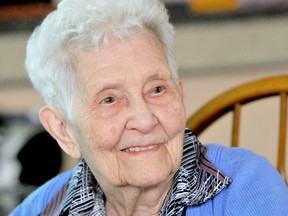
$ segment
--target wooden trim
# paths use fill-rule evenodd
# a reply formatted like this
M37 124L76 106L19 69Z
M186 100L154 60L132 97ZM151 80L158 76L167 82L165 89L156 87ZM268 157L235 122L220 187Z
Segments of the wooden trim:
M241 105L240 103L236 103L234 106L233 114L233 118L232 133L231 147L235 147L239 146L239 137L240 125L240 121Z
M0 7L0 21L9 21L27 19L43 18L45 16L56 8L55 5L48 3L32 3L28 4L15 4L3 6Z
M283 75L281 76L276 76L262 79L243 84L231 89L216 97L201 108L188 118L187 123L187 127L196 135L200 134L208 127L219 118L225 114L231 111L233 112L232 141L232 146L238 146L239 139L240 117L241 106L249 102L266 97L275 96L280 96L280 110L279 133L277 169L288 184L285 171L285 161L287 130L287 112L288 104L287 106L288 84L288 75Z
M288 92L288 75L284 75L280 76L266 78L251 82L240 85L232 89L228 90L222 94L216 97L208 103L203 106L190 116L187 121L187 126L192 130L195 135L198 135L204 130L213 122L219 117L232 110L233 110L234 104L237 103L244 104L250 101L264 97L276 95L280 92Z
M280 112L279 131L279 136L278 153L278 157L277 168L281 175L284 177L286 176L285 171L285 159L286 147L286 143L287 123L287 93L285 92L281 92L280 95Z

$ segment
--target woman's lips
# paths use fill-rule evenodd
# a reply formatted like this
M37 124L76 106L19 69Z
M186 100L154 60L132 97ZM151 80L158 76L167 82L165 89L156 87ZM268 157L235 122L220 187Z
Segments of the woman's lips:
M139 147L141 146L126 148L121 151L128 152L138 152L151 150L156 148L160 146L158 145L154 144L156 145L143 146Z

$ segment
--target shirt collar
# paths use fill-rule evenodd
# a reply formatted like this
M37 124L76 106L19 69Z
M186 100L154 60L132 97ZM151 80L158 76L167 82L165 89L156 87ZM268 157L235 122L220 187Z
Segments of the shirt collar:
M221 173L206 157L206 147L199 142L195 135L193 135L187 128L185 131L183 143L183 155L181 165L174 177L172 186L169 191L163 204L161 210L160 215L166 216L179 215L185 206L198 205L205 202L213 197L230 184L230 178ZM76 165L74 173L70 180L67 193L60 207L58 215L66 215L68 211L70 215L78 214L104 216L105 214L104 194L94 177L84 159L80 159Z

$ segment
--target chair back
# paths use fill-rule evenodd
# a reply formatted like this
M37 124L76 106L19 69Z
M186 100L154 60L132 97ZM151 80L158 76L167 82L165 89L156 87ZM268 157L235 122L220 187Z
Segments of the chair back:
M280 110L279 121L278 147L277 162L277 169L286 181L285 160L285 151L287 131L287 106L288 84L288 75L283 75L281 76L277 76L265 78L253 81L240 85L225 92L216 97L202 107L188 118L187 122L187 126L195 135L199 135L219 118L229 112L233 112L232 129L231 131L232 135L231 146L234 147L239 146L239 136L240 126L241 108L246 104L253 101L268 97L276 96L279 97Z

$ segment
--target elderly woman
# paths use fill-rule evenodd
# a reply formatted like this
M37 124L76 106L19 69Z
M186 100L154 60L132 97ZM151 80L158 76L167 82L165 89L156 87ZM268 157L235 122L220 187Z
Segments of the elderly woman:
M44 127L57 141L63 150L70 156L79 160L74 169L63 173L54 178L38 189L13 211L11 215L168 215L288 215L288 190L280 176L266 160L246 150L225 148L218 145L201 145L189 130L185 130L185 111L183 101L183 83L178 79L177 68L172 55L173 31L163 4L157 0L63 0L58 6L57 10L51 13L33 33L28 43L26 65L31 81L44 98L47 104L40 112L40 120Z

